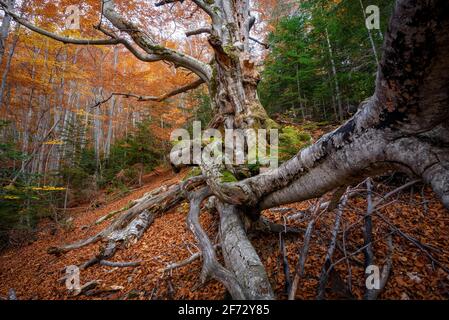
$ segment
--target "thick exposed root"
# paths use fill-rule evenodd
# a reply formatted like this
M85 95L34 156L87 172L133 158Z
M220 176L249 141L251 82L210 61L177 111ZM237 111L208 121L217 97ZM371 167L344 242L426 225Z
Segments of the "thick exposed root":
M243 289L248 299L265 300L270 300L275 298L274 294L264 267L257 253L247 237L244 226L241 219L242 212L233 205L225 204L218 202L217 207L220 214L220 233L222 246L222 250L226 265L235 275L240 285Z
M209 187L205 187L199 191L189 193L188 195L190 202L190 208L187 220L188 225L190 229L195 236L199 244L199 246L202 252L203 260L203 269L201 275L201 279L204 284L205 280L209 276L223 283L233 298L241 300L248 298L233 273L226 269L219 263L215 253L214 247L206 233L201 226L199 220L200 205L205 198L211 195Z

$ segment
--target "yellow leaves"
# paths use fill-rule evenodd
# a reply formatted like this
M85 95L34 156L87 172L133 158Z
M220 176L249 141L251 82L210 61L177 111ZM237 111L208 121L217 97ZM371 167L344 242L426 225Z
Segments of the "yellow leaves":
M41 187L31 187L31 190L40 191L62 191L67 189L63 187L46 186L43 186Z
M51 141L47 141L42 144L49 145L61 145L65 143L61 140L49 140Z
M6 195L2 197L3 199L12 200L20 199L20 197L11 195Z

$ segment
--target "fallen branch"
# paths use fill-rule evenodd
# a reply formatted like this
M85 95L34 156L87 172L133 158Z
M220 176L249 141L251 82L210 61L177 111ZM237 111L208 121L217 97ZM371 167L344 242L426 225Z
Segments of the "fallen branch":
M282 260L283 266L283 270L285 278L285 292L288 294L290 291L292 284L287 256L287 254L285 246L284 236L285 232L279 232L279 240L280 252Z
M202 257L202 253L201 251L193 254L188 258L179 262L170 264L168 265L164 268L159 269L160 272L165 272L170 271L174 269L182 267L189 264ZM213 245L215 250L220 247L220 244Z
M309 223L304 236L304 240L303 244L302 249L299 256L299 260L295 269L295 273L294 277L288 297L289 300L294 300L296 293L299 280L304 274L304 267L307 256L310 241L315 223L316 221L324 210L319 214L317 214L320 208L320 199L315 206L313 217Z
M332 257L336 247L338 232L340 228L340 223L343 212L345 207L348 200L348 191L343 197L340 192L341 199L338 205L338 209L336 214L334 227L332 231L332 235L331 239L326 256L322 269L319 284L317 299L323 299L325 295L325 291L326 285L328 278L328 273L327 271L331 263ZM346 190L349 191L349 189Z
M121 262L114 262L106 260L102 260L98 263L101 265L111 267L135 267L141 265L142 261Z
M114 238L117 241L122 241L127 242L135 233L133 228L128 228L128 225L133 224L137 224L144 217L139 215L146 210L153 217L166 211L173 207L184 199L179 184L170 187L164 192L155 196L145 198L124 212L113 221L108 227L91 237L74 243L57 247L50 247L47 251L51 254L61 254L72 250L77 249L96 242L100 240L110 241ZM128 233L130 233L128 238Z
M394 251L393 245L392 234L390 233L387 238L388 250L387 259L386 257L386 262L383 267L380 275L379 284L379 289L375 289L367 290L364 298L367 300L376 300L379 295L384 289L385 288L391 273L392 268L393 264L392 261L393 249Z

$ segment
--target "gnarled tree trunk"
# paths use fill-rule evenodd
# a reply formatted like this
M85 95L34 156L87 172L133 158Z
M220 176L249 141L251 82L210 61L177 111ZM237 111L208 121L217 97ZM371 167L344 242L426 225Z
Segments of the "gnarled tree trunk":
M335 131L327 134L276 169L263 174L233 183L221 183L217 169L206 165L201 167L208 185L200 198L191 198L190 227L203 245L206 269L226 285L235 298L270 299L273 295L266 273L255 251L245 234L239 213L257 215L261 210L282 204L318 197L329 191L390 170L399 170L421 178L430 185L449 210L449 97L449 2L445 0L397 0L385 39L382 58L379 65L375 93L352 118ZM189 36L206 33L214 54L211 64L206 63L155 43L149 35L117 12L113 0L103 1L103 14L118 31L128 34L129 38L121 37L103 26L96 26L110 39L74 39L62 37L36 27L13 12L0 0L0 5L13 19L34 31L62 42L83 45L122 44L140 60L150 62L162 60L190 70L198 76L198 80L161 97L126 95L136 97L140 101L154 100L158 101L206 83L209 89L215 114L210 126L216 128L266 128L274 125L260 104L256 91L259 75L249 53L250 30L256 20L250 15L250 0L191 0L210 17L210 25L188 32ZM218 264L212 246L199 225L198 217L201 201L212 195L216 196L220 215L222 247L227 269ZM155 204L153 199L148 203L144 202L132 209L132 217L136 216L137 208L142 211ZM161 0L158 5L184 1L176 0ZM120 216L111 228L122 222ZM78 246L64 246L66 251ZM91 243L105 235L101 233Z

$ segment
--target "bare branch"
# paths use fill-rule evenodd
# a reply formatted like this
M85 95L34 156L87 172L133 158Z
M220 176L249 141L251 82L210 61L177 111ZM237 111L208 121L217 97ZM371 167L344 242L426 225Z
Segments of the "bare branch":
M178 94L192 90L198 87L205 82L201 79L197 79L197 80L184 86L171 91L160 96L144 96L131 93L125 93L115 92L111 93L108 97L96 103L95 105L91 106L91 108L94 108L109 101L113 96L122 96L126 98L136 98L138 102L147 101L153 101L160 102Z
M199 7L207 14L211 17L213 23L214 23L218 22L219 18L218 14L215 12L214 11L211 6L207 4L204 0L192 0L192 2L193 2Z
M8 8L7 4L0 0L0 6L2 10L13 18L16 22L37 33L45 36L57 41L61 42L65 44L90 45L114 45L120 43L120 39L80 39L64 37L54 33L48 31L38 27L34 25L25 19L22 18Z
M143 262L139 261L121 262L116 262L105 260L101 260L99 263L100 265L112 267L134 267L138 266Z
M316 214L319 212L320 208L321 199L319 199L316 204L312 219L309 221L304 238L303 245L299 256L299 260L296 266L295 270L295 274L288 295L288 300L294 300L295 298L298 285L300 279L304 274L305 263L307 256L309 248L310 241L314 228L315 223L320 216L325 210L321 211L321 214Z
M195 4L207 14L214 20L215 20L219 17L218 16L213 10L211 6L204 1L202 0L192 0ZM162 0L154 4L157 7L178 2L182 3L185 1L183 0Z
M138 46L150 55L148 58L153 61L162 60L173 63L177 66L180 66L192 71L198 75L202 79L206 82L210 80L212 76L212 71L209 65L192 57L172 49L167 48L155 43L153 39L145 32L139 29L137 25L130 21L128 21L115 10L114 0L103 1L104 16L119 30L128 34ZM128 43L122 40L122 43L136 55L137 51Z
M157 7L177 2L183 3L184 0L162 0L162 1L155 3L156 8Z
M349 197L349 187L346 192L341 199L338 205L338 209L336 214L334 227L332 231L332 235L330 243L328 249L324 264L323 265L320 278L318 294L316 299L323 299L325 295L326 284L328 279L328 268L331 264L332 259L334 252L336 246L338 233L340 228L340 223L343 212Z
M196 29L194 30L188 31L184 34L188 37L195 35L197 35L201 34L206 33L210 34L212 32L210 27L203 27L201 28Z
M267 49L269 49L270 46L267 44L251 36L250 35L249 39L258 44L266 48Z
M179 262L170 264L165 267L166 268L162 268L158 271L165 272L170 271L174 269L182 267L189 264L198 259L202 257L202 253L201 251L193 254L188 258ZM221 244L216 244L215 246L214 244L214 249L216 249L221 246L219 245Z
M214 248L208 236L201 226L199 219L200 205L204 199L211 195L210 189L207 187L187 194L190 202L190 207L187 222L190 229L195 236L201 249L203 257L203 269L201 275L201 279L204 284L206 277L211 276L224 284L234 299L246 299L245 295L241 287L233 273L232 273L220 264L216 256Z

